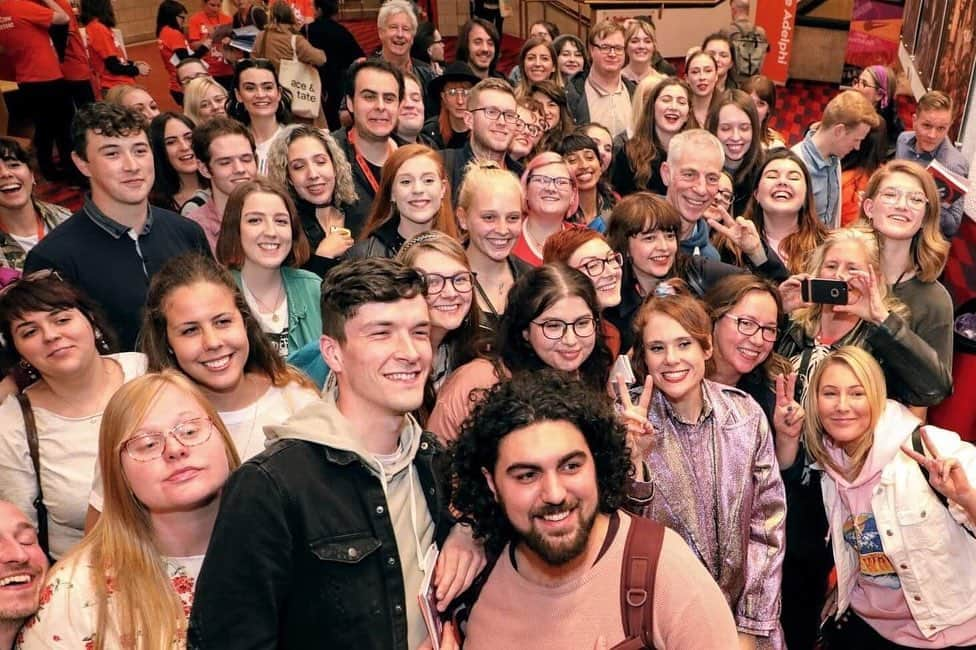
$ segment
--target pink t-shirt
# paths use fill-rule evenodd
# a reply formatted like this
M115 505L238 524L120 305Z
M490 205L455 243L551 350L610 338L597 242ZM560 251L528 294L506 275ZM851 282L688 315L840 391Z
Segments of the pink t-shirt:
M632 521L631 516L621 512L619 529L603 556L586 572L574 580L555 586L543 586L527 580L512 566L508 546L504 549L471 612L464 650L492 650L522 648L537 650L591 649L595 647L597 639L602 636L609 649L625 639L620 606L620 577L627 535ZM729 607L717 585L680 536L667 528L655 577L652 627L654 647L672 650L726 649L738 647L736 627Z

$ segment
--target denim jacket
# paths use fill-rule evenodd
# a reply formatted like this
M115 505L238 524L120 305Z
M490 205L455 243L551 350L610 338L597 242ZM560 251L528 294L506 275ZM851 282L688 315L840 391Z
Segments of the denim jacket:
M353 432L336 430L346 422L328 396L302 410L284 425L266 428L267 435L282 438L234 472L223 489L220 511L197 587L188 636L189 648L266 649L351 648L374 650L408 650L405 598L417 598L405 592L395 533L382 481L369 466L370 461L353 450L322 442L330 437L355 437ZM441 546L453 522L448 512L443 452L432 436L424 432L416 443L413 461L434 526L434 541Z

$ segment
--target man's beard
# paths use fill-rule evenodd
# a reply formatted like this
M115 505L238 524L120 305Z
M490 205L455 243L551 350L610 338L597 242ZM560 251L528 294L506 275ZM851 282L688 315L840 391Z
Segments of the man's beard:
M554 566L561 566L577 558L586 550L590 534L594 525L597 513L595 508L589 517L584 516L578 527L569 535L555 538L542 534L531 522L529 532L515 531L517 540L525 543L527 547L539 556L548 564ZM565 511L565 506L548 507L540 512L533 513L533 517L559 513ZM578 502L575 508L580 508Z

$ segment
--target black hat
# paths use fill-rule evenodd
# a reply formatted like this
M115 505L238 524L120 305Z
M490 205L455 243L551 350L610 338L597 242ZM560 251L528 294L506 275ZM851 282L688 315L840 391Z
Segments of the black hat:
M428 95L432 97L439 97L441 92L446 84L450 82L468 82L474 85L482 80L475 75L470 67L467 63L455 61L448 65L445 69L443 74L429 82L428 87Z

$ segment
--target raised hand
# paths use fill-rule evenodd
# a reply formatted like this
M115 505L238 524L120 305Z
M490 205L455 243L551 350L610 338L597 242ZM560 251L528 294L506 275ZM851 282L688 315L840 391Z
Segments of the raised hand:
M890 312L885 306L881 293L878 277L872 266L868 266L867 271L851 271L850 277L847 281L852 293L856 292L859 296L857 300L852 303L834 306L834 312L851 313L866 321L878 324L882 323L888 316Z
M801 405L794 399L797 374L793 372L788 375L777 375L775 379L775 390L776 400L773 417L773 426L775 434L794 438L800 438L805 412Z
M635 405L630 396L628 388L622 376L617 375L614 379L617 385L620 403L622 408L619 415L626 428L632 463L636 471L642 467L643 460L653 441L654 429L647 417L653 389L653 378L649 373L645 379L643 392Z
M441 612L445 611L450 602L471 585L474 580L486 565L486 557L483 544L474 538L473 531L469 526L458 523L453 527L443 545L435 566L433 583L436 587L437 609Z
M134 63L137 68L139 75L144 76L148 76L151 71L151 67L146 62L142 61L135 61Z
M784 312L789 314L799 308L809 306L811 303L803 301L802 296L802 283L809 279L811 275L804 273L791 276L779 285L779 291L783 304Z
M345 228L330 228L325 237L319 244L315 252L317 256L333 259L338 257L345 253L355 243L349 230Z
M930 484L935 490L950 500L970 511L973 505L974 492L964 469L957 459L952 457L943 458L935 447L922 426L920 431L923 448L929 451L931 458L917 452L908 445L902 445L902 451L917 462L928 471Z
M724 235L736 244L746 255L751 257L762 251L762 241L758 233L755 223L743 217L735 219L723 208L716 206L713 211L721 215L719 219L708 216L707 220L711 228Z

